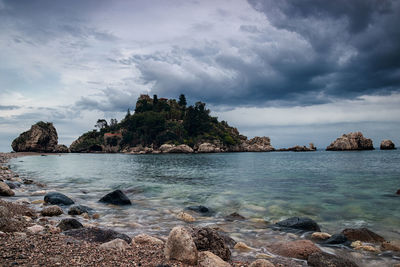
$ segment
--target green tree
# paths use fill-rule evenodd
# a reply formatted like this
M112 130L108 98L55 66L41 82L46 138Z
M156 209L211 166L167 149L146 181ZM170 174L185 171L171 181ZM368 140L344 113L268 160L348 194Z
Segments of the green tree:
M179 100L178 102L179 106L184 107L186 107L187 103L186 98L184 94L182 94L179 96Z
M96 127L100 129L101 130L108 127L108 124L106 120L104 119L98 119L98 120L94 127Z

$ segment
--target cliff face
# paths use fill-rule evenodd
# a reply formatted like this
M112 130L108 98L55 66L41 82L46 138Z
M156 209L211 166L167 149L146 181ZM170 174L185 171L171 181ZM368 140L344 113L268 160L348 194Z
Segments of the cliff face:
M32 125L31 129L23 133L13 141L11 146L15 152L57 152L58 146L57 148L58 140L57 132L52 123L39 122L34 125Z
M365 138L361 132L353 132L355 133L344 134L340 137L338 138L327 147L326 150L340 151L349 150L373 150L373 143L371 139Z

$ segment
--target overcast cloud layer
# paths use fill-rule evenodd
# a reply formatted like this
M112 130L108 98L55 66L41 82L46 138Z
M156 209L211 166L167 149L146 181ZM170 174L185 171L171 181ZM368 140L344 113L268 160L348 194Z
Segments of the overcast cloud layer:
M206 102L220 119L224 119L250 137L257 135L271 136L273 145L278 147L314 142L319 146L326 146L339 135L348 131L362 130L368 137L373 137L376 145L384 138L391 138L400 144L400 27L400 1L380 0L340 0L331 2L321 0L281 1L250 0L246 1L134 1L79 0L63 1L40 0L35 1L0 0L0 151L8 151L13 138L39 120L54 121L61 141L68 145L83 132L92 129L97 118L122 118L128 108L132 108L140 93L157 94L161 97L175 97L184 92L191 103L198 100Z

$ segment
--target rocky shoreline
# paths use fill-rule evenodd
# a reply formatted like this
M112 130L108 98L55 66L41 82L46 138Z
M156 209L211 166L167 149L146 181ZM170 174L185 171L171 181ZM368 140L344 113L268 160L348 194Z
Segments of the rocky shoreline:
M192 212L203 213L209 212L208 208L201 206L188 207L178 215L183 224L172 228L169 235L150 236L144 233L131 237L103 227L96 220L103 214L98 214L90 208L74 202L64 195L49 192L45 185L27 178L23 179L6 166L10 158L28 155L42 155L31 153L9 153L0 155L1 198L0 203L0 247L1 253L0 266L18 265L23 266L55 266L60 265L87 266L248 266L363 266L359 257L382 255L400 257L400 241L387 242L384 238L367 229L346 229L334 235L322 232L318 224L312 219L295 217L267 226L276 231L284 234L289 239L279 240L266 245L266 250L251 247L243 242L237 242L220 229L211 227L194 227ZM103 197L100 201L117 205L129 205L130 202L123 193L114 191ZM31 193L32 196L43 196L43 200L31 200L25 197L15 197L15 192L25 192L28 188L36 190ZM243 216L233 213L226 221L245 220ZM254 258L249 256L248 251L259 251ZM344 246L350 253L340 253ZM59 216L67 213L71 216Z

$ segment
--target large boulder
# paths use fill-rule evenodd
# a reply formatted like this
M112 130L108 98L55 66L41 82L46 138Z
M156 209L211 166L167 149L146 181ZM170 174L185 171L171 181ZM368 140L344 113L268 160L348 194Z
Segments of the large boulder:
M307 259L307 263L309 266L320 267L358 267L358 265L354 263L354 262L347 259L341 258L335 255L323 252L317 252L310 254Z
M230 260L231 256L231 252L229 248L225 243L225 240L223 236L219 234L216 230L208 227L192 227L192 236L195 244L198 251L209 251L226 261Z
M306 260L310 254L317 252L321 252L321 250L312 242L308 240L296 240L298 241L284 242L278 242L273 244L269 247L272 252L279 255L286 257L296 258Z
M132 204L128 197L120 190L116 190L110 193L109 193L101 198L99 201L104 203L116 205L130 205Z
M373 143L371 139L365 138L361 132L353 132L355 133L344 134L340 137L338 138L327 147L326 150L338 151L353 150L373 150Z
M380 145L380 149L383 150L389 150L396 149L394 143L390 140L383 140Z
M74 201L65 195L61 193L57 192L48 192L44 197L44 201L53 205L70 205L74 204Z
M92 228L84 228L74 229L63 232L66 235L71 236L77 239L84 240L90 242L105 243L117 238L124 240L128 243L131 243L131 238L128 236L110 229L103 229L95 227L90 227Z
M249 140L246 140L242 142L243 151L248 152L268 152L276 150L271 146L269 137L255 137Z
M198 251L195 244L192 236L189 230L181 226L178 226L173 228L169 234L165 247L164 254L168 260L177 260L190 265L196 265L198 258Z
M360 228L352 229L354 228L343 229L342 233L348 240L353 241L359 241L371 243L380 243L385 242L385 239L381 236L377 234L366 228Z
M305 231L309 231L320 232L320 228L318 224L313 220L309 218L305 217L302 218L298 217L291 217L291 218L278 222L274 225L273 224L273 228L281 230L295 229Z
M31 126L31 129L23 133L12 142L12 147L15 152L54 152L58 142L57 132L55 128L52 123L46 123L41 121Z
M160 146L159 150L163 153L169 153L170 150L176 146L172 144L164 144Z

